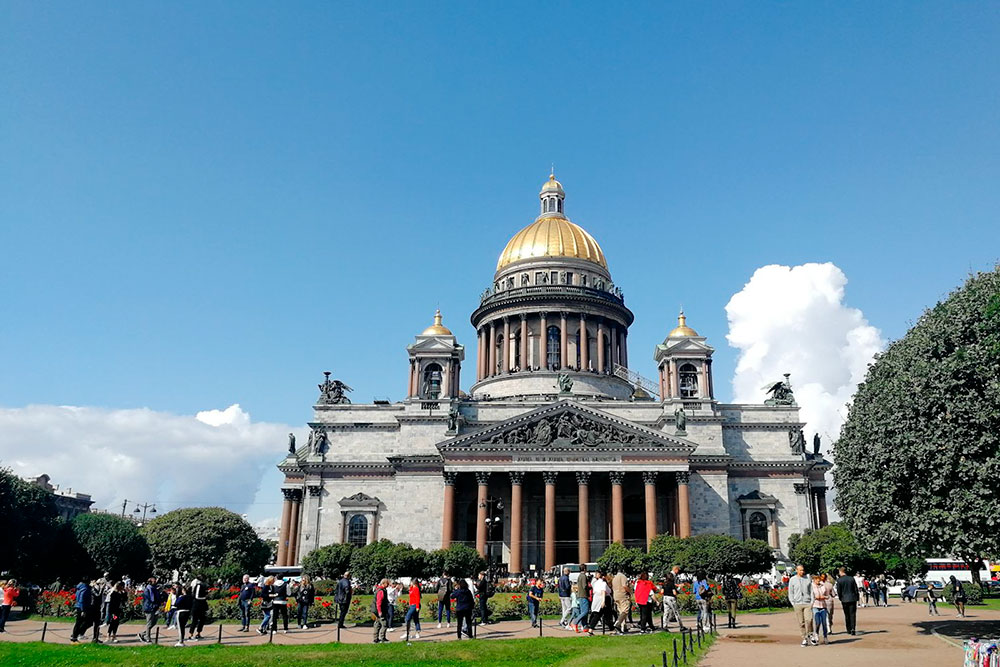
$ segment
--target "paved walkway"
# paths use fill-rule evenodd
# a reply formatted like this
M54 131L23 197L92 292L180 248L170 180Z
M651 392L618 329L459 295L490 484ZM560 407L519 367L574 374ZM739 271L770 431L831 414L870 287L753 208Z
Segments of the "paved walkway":
M926 605L919 603L897 603L887 608L858 608L857 636L844 634L843 617L838 603L834 618L834 628L838 632L830 637L830 645L801 647L798 626L790 613L739 615L738 620L740 627L734 630L719 627L719 638L699 667L750 667L761 665L788 667L848 667L859 665L885 667L959 667L963 664L962 641L971 637L1000 637L1000 612L969 607L966 619L956 618L952 609L941 606L941 617L928 617ZM726 622L723 615L718 622Z

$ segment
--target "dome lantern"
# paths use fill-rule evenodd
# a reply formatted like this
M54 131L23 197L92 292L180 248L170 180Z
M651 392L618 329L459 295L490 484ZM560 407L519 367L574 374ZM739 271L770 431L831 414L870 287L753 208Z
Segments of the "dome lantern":
M548 181L543 185L539 195L541 202L541 216L553 216L564 217L563 204L565 197L565 193L560 182L554 178L554 171L550 173Z
M433 324L423 331L422 336L436 336L441 335L450 336L454 334L442 324L442 317L440 309L437 309L434 318Z

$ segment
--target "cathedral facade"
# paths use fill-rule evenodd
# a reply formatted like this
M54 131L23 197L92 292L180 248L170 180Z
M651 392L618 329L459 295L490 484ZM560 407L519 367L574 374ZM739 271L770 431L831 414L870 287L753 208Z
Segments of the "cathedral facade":
M279 468L284 474L278 565L297 565L310 550L332 543L364 544L384 538L430 550L464 542L514 573L545 570L561 563L594 561L613 541L644 548L657 533L684 536L712 533L765 540L779 555L786 553L789 535L827 524L824 475L831 465L815 451L809 453L788 377L761 391L761 404L724 404L716 399L712 367L713 348L679 315L678 324L653 351L655 379L645 380L629 363L628 330L634 318L596 240L564 214L565 191L552 175L540 191L540 216L513 236L500 255L493 279L470 318L477 335L474 357L443 323L440 312L408 348L407 398L397 403L351 404L345 383L325 377L305 445L292 443ZM476 378L467 394L461 389L462 366Z

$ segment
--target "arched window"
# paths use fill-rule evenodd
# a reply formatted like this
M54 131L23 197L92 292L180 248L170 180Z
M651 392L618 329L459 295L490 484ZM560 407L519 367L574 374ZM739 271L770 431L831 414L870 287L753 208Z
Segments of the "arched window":
M347 542L357 547L362 547L367 544L368 530L368 519L363 515L355 515L349 520L348 529Z
M768 541L768 522L766 516L761 512L753 512L750 516L748 523L749 525L749 538L758 540Z
M547 368L551 370L557 370L561 368L562 361L561 358L561 337L559 327L555 326L549 326L547 332L547 358L546 360Z
M442 378L442 369L440 365L433 363L425 367L423 378L423 388L422 397L426 399L437 399L440 397Z
M698 396L698 375L696 367L691 364L685 364L680 367L678 371L680 394L682 398L694 398Z
M557 208L559 213L563 212L563 204L562 200L557 200Z
M513 367L522 371L524 368L520 353L521 351L521 340L524 333L524 329L518 329L513 336L513 341L514 347L512 356L514 361Z
M504 353L504 343L505 343L503 334L498 334L495 342L496 354L496 364L495 373L499 375L505 371L503 367Z

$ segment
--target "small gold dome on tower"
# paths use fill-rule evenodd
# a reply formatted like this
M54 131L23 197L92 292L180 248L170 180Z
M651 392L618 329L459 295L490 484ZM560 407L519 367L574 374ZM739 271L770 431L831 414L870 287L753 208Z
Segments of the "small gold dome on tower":
M554 178L554 173L550 173L550 176L548 180L542 187L542 192L552 191L563 192L562 184Z
M440 309L437 309L434 318L434 323L423 331L422 335L426 336L441 335L454 335L451 331L442 324L442 317Z
M681 337L698 337L699 335L696 331L686 325L686 317L683 310L681 310L678 317L678 326L669 333L668 338Z

